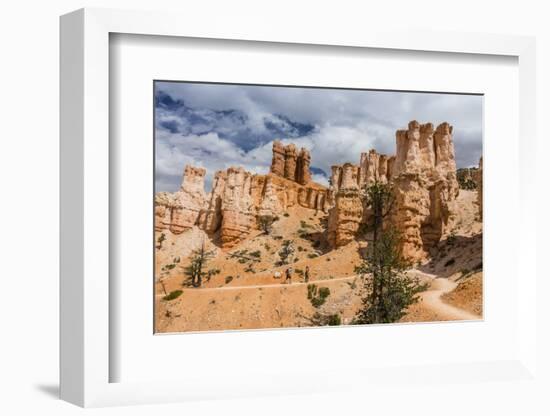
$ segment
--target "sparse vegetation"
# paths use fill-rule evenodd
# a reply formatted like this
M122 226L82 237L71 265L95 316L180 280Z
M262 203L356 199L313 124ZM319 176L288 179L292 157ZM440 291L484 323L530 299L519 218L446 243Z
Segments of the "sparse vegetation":
M477 173L478 168L473 167L471 168L463 168L457 169L457 178L459 185L460 189L471 190L477 189L477 185L474 179L473 179Z
M249 263L248 268L252 267L254 263L257 263L261 261L261 251L259 250L250 253L245 249L241 250L229 254L227 258L237 259L238 263L243 264Z
M182 290L174 290L176 291L171 291L171 292L163 297L163 300L168 301L174 300L175 299L179 297L183 292Z
M398 247L398 234L394 229L389 229L382 234L376 244L371 247L365 260L356 268L356 272L361 276L364 282L365 295L362 300L362 306L355 318L354 324L390 323L395 322L405 315L407 308L418 301L418 293L425 290L428 286L420 284L419 280L408 276L403 272L409 265L402 260ZM372 277L367 280L366 275L370 275Z
M308 295L307 293L307 298L310 300L316 295L317 291L317 286L314 284L308 284L307 287Z
M306 230L302 229L299 229L297 233L300 238L304 239L308 239L309 235L309 234Z
M305 222L307 221L301 220L300 223L300 227L304 229L313 228L313 226L307 223Z
M162 250L162 244L166 239L166 235L163 233L161 233L157 240L158 244L157 248L160 250L161 248Z
M317 253L308 253L307 256L310 260L311 259L319 257Z
M272 231L273 227L273 223L279 219L278 217L270 215L262 215L257 217L257 225L260 230L266 235L269 235Z
M308 284L307 288L308 292L307 297L315 308L318 308L323 305L330 294L330 290L328 287L324 287L318 288L316 284Z
M420 284L418 279L411 278L402 272L409 266L402 258L399 250L400 236L394 228L387 228L381 234L384 218L390 214L395 199L392 190L389 185L376 182L366 188L366 203L372 210L373 214L370 226L373 236L371 244L369 244L365 259L355 270L361 277L364 283L364 290L365 294L362 300L362 305L353 322L357 324L388 323L395 322L405 315L406 309L412 304L418 301L418 293L427 287ZM371 278L367 279L368 274Z
M220 273L220 269L209 269L206 276L207 281L210 281L211 277Z
M278 254L279 254L280 260L280 264L282 265L290 263L295 250L294 248L294 244L292 240L285 240L283 243L281 248Z
M340 315L336 314L333 314L328 316L327 324L330 326L336 326L341 325L341 319Z
M315 326L337 326L342 324L341 318L339 314L332 314L326 315L316 312L315 313L310 320L311 324Z
M207 276L208 272L205 269L208 262L215 252L211 250L210 251L206 250L204 242L203 242L200 248L192 252L191 257L191 261L189 265L184 269L184 273L189 279L188 283L195 287L201 287L203 278Z
M230 276L226 276L225 279L225 284L226 284L230 283L233 279L233 276L229 275Z

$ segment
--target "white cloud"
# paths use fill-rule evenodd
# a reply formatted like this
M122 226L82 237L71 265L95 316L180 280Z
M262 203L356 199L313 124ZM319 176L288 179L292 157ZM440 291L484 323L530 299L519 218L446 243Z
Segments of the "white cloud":
M207 168L207 185L211 181L214 171L236 165L257 173L266 173L270 168L272 139L267 130L265 120L280 124L275 115L282 115L292 121L311 125L316 128L306 136L296 138L280 137L285 142L291 142L309 149L312 155L312 166L320 168L328 175L332 165L347 162L357 163L361 153L373 148L382 153L393 154L395 150L395 130L405 128L410 120L415 119L422 123L431 122L436 125L445 121L453 124L456 154L459 167L476 164L481 154L482 106L483 100L481 96L422 93L252 86L176 83L161 83L156 86L193 109L224 110L238 110L247 116L245 124L238 127L247 133L244 140L254 144L248 153L243 150L243 136L229 139L225 136L235 130L235 125L229 119L226 126L220 119L216 121L219 134L212 132L205 134L209 126L203 122L193 124L166 111L158 112L163 121L173 122L187 129L186 136L157 128L157 189L173 190L179 183L185 164L193 164ZM280 129L283 135L288 127L282 124ZM318 182L323 180L323 175L315 175Z

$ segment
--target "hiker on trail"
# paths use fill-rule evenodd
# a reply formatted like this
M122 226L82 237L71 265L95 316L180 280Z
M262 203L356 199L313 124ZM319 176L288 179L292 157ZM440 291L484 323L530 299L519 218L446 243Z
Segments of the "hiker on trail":
M286 274L285 283L291 283L292 272L292 268L290 267L286 269Z
M306 266L305 270L304 277L306 284L309 280L309 266Z

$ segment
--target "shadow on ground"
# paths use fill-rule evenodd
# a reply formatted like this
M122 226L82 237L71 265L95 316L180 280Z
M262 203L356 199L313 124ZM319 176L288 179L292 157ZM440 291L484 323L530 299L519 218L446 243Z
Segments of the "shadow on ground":
M40 391L41 392L45 395L50 397L51 398L55 399L59 399L59 385L57 384L37 384L39 385L35 385L36 390Z

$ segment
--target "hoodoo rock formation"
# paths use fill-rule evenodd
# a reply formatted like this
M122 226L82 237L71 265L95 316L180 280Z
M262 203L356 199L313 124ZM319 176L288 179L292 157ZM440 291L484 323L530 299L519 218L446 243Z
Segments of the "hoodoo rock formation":
M452 134L454 129L446 122L434 128L432 123L422 124L412 120L406 129L396 131L396 156L379 155L374 149L360 155L359 165L348 163L332 166L330 189L312 181L310 171L311 155L305 148L298 150L294 144L283 145L279 140L274 142L270 172L265 175L248 173L241 167L233 167L215 173L212 189L208 194L204 189L205 169L191 166L185 167L181 188L176 193L158 193L155 198L155 227L157 231L168 230L177 235L195 226L205 231L223 248L230 248L246 238L256 228L258 216L278 217L296 205L328 214L326 237L331 248L342 247L354 240L362 226L370 221L371 212L365 205L365 187L376 182L389 183L394 193L395 201L387 223L402 233L402 253L405 258L416 261L424 259L448 231L456 209L456 200L459 191ZM481 181L482 163L481 159L477 180L480 215L482 211L482 186Z
M303 148L298 152L294 144L290 144L285 146L279 141L277 140L273 142L273 157L270 172L274 174L299 183L305 185L311 181L310 164L311 157L309 152L307 149Z
M332 247L339 247L347 244L353 240L356 235L363 218L363 210L364 210L359 183L359 168L351 163L347 163L341 166L333 166L331 182L336 192L334 198L334 205L329 211L327 235L327 240Z
M395 156L388 157L387 155L377 153L373 148L368 152L361 153L359 166L348 163L341 165L333 165L332 169L330 181L333 191L336 192L341 188L348 189L352 183L360 189L363 189L366 185L371 184L377 181L383 183L390 181ZM347 164L350 171L347 176L343 187L343 170Z
M179 234L192 227L196 224L206 201L206 195L204 191L204 178L206 173L205 169L186 165L180 190L172 194L166 193L160 193L156 195L155 202L155 214L156 218L155 227L158 231L167 228L174 234Z
M389 157L379 154L373 150L361 154L359 165L346 164L332 167L331 185L334 192L334 206L329 210L328 227L328 240L332 247L339 247L348 243L354 239L361 225L369 221L369 212L364 205L364 187L375 182L390 182L395 193L395 205L389 222L403 234L402 254L409 260L420 260L427 256L431 247L438 243L446 231L454 209L453 202L458 195L459 190L456 175L456 167L452 137L452 126L445 122L435 129L431 123L421 125L416 121L410 121L407 130L396 131L396 155Z
M206 194L204 190L204 178L206 171L202 168L186 166L180 191L173 193L158 193L155 199L155 230L160 231L168 229L176 235L194 226L198 226L218 241L221 247L229 248L245 239L256 226L258 216L279 216L295 205L318 211L328 212L330 200L329 191L326 187L311 181L310 167L310 154L305 148L297 152L293 144L284 146L276 140L273 145L273 157L270 173L266 175L257 175L246 171L241 167L231 167L224 171L216 171L211 192Z
M392 175L392 182L396 200L395 209L389 221L403 234L402 253L406 259L417 260L425 258L446 232L456 209L454 203L459 191L456 175L456 166L452 136L452 127L447 123L440 124L434 132L432 123L421 125L415 121L411 121L407 130L401 130L396 133L397 147L396 161Z

